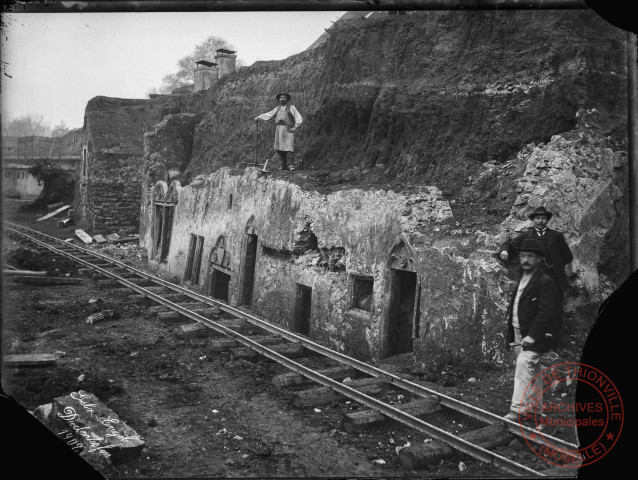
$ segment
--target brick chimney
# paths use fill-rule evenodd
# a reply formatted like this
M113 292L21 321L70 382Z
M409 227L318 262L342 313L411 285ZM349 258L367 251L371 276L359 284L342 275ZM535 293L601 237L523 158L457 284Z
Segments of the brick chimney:
M195 82L194 87L195 92L208 89L217 82L219 74L217 63L204 60L195 62L197 66L194 71L194 78Z
M221 78L236 71L236 58L235 51L224 49L216 49L216 56L214 57L215 61L219 64L219 69L218 78Z

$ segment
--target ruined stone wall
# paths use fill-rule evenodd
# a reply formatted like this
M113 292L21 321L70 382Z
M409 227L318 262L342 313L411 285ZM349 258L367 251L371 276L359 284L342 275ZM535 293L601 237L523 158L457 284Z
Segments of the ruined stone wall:
M247 225L251 225L259 238L252 311L272 322L293 328L296 283L312 287L312 314L310 336L328 345L361 358L380 358L383 354L385 307L387 303L388 259L391 251L401 240L411 245L415 253L412 259L422 282L420 310L421 336L415 345L416 355L424 354L432 341L481 359L502 339L495 331L501 324L491 320L501 313L505 293L499 289L501 267L485 252L473 252L474 243L456 231L449 206L435 187L422 187L411 195L354 189L326 195L305 191L287 181L260 177L253 169L242 175L230 175L226 168L208 177L198 177L194 182L180 190L167 266L169 272L180 277L184 274L191 232L205 237L199 285L206 293L207 260L220 235L226 236L226 248L230 255L230 303L237 304L241 273L242 240ZM374 281L371 313L351 309L350 298L351 274L370 276ZM477 341L467 344L468 331ZM311 232L317 242L308 241ZM455 334L460 331L466 332L462 337ZM228 197L233 194L232 208Z
M157 181L161 180L170 183L172 179L182 180L183 173L191 158L193 132L202 114L194 113L168 114L149 131L145 133L144 140L143 177L141 183L141 198L139 215L146 216L140 223L140 246L147 246L146 240L148 233L146 229L151 225L149 215L152 210L149 192Z
M125 99L102 97L95 97L88 102L85 113L84 131L86 142L86 162L80 165L77 172L74 205L76 222L93 233L110 233L114 232L130 233L138 231L142 196L142 183L145 177L144 162L144 135L163 119L182 111L182 95L157 97L153 99ZM163 162L167 158L177 158L183 163L183 158L175 154L181 149L187 152L183 155L190 156L190 137L185 143L174 141L170 151L162 150L162 146L158 144L158 155L164 153ZM173 167L169 162L165 167Z
M96 155L91 172L89 196L91 200L92 221L87 226L95 233L138 233L140 220L141 184L143 176L142 168L142 159L140 155L111 154Z

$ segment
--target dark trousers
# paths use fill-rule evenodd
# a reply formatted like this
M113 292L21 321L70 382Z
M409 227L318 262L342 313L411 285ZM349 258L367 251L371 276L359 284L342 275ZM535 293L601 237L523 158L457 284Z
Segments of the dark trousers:
M287 170L288 168L288 157L290 160L290 166L291 164L294 168L294 152L284 151L277 150L281 163L281 169L283 170Z
M564 300L564 291L557 286L557 303L555 306L555 326L553 334L553 338L551 343L553 348L558 348L562 346L563 326L563 322L564 308L563 304ZM548 269L544 271L555 281L554 277L554 273L552 269Z

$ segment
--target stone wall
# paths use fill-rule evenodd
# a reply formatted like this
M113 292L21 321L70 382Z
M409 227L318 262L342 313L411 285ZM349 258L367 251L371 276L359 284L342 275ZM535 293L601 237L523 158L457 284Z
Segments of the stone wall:
M91 169L88 174L83 219L80 212L80 225L84 228L89 229L91 234L104 233L137 233L139 229L140 219L141 187L143 175L141 155L111 154L98 154L90 160Z
M624 145L615 143L611 137L602 135L598 124L606 120L594 109L578 111L579 125L574 130L552 137L548 143L535 146L521 155L526 158L526 168L517 186L518 196L514 202L510 214L501 227L510 231L520 230L532 224L527 218L527 213L532 209L543 205L555 214L548 227L564 232L574 254L574 260L567 270L572 282L571 303L582 304L603 299L629 275L628 187L627 153Z
M229 262L231 304L238 304L242 270L242 244L247 226L258 236L258 243L252 311L272 322L294 329L296 283L312 288L311 337L359 358L376 359L385 356L384 338L387 334L390 254L402 245L409 253L412 268L421 278L420 324L421 334L413 347L417 355L424 354L433 342L477 358L491 354L501 340L500 331L505 291L500 287L502 269L488 251L476 249L475 240L456 230L449 206L435 187L420 187L411 195L354 189L326 195L303 190L288 181L262 177L251 168L243 175L231 175L226 168L212 175L198 178L179 192L166 270L179 277L184 275L191 233L204 236L204 243L199 288L207 294L208 258L220 236L225 236ZM351 308L351 275L369 276L374 280L371 312ZM152 222L152 212L145 212L144 222ZM150 242L148 232L142 242ZM234 199L229 209L230 194Z

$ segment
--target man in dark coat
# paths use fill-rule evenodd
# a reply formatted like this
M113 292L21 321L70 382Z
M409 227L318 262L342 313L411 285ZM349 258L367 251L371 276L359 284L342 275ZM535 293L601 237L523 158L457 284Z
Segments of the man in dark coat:
M507 345L514 343L517 355L514 389L509 413L504 417L510 420L523 419L528 419L538 406L538 414L542 409L543 381L540 375L542 354L550 349L550 336L554 329L556 314L556 303L558 299L558 290L554 282L541 267L544 252L539 242L533 239L524 239L517 250L522 274L510 300L507 317Z
M534 239L539 242L543 251L543 258L541 265L544 270L554 281L559 291L559 299L556 305L557 309L556 329L552 334L551 346L555 348L560 347L563 321L563 301L564 293L568 286L565 266L573 261L573 255L562 233L548 228L547 225L553 214L541 206L532 212L529 217L534 222L534 226L514 238L503 243L500 247L500 258L505 261L512 259L514 250L520 247L524 239Z

